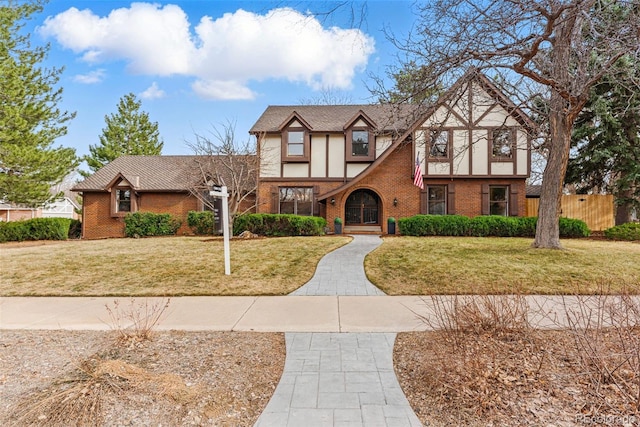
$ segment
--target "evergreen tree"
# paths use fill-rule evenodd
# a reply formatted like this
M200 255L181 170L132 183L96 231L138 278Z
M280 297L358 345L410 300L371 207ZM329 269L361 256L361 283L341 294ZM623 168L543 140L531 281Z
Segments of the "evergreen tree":
M157 155L161 154L163 143L159 136L158 123L150 121L148 113L141 110L141 101L138 101L133 93L129 93L120 99L117 108L117 113L105 116L106 125L99 138L101 144L89 146L90 155L85 157L88 167L94 172L118 157L124 155ZM91 173L82 172L85 177Z
M640 80L640 71L637 63L624 58L617 65L599 84L591 90L589 100L576 122L572 138L573 154L568 166L566 182L575 184L577 192L600 191L611 192L615 197L617 206L616 223L630 222L632 208L640 209L640 95L634 87L633 82Z
M29 34L23 34L24 21L43 9L41 2L2 2L0 4L0 200L12 204L35 207L51 199L50 189L64 179L78 164L74 148L52 147L55 139L66 134L67 130L65 123L75 117L75 113L59 110L57 106L61 99L62 89L56 88L62 69L55 68L47 69L39 65L47 55L50 46L32 47Z

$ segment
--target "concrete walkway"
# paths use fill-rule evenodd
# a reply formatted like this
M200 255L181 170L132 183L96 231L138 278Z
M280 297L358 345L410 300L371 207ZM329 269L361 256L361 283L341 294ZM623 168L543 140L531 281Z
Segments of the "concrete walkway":
M290 294L298 296L349 295L386 295L380 289L376 287L367 279L364 269L364 259L367 254L375 249L383 242L379 236L367 235L356 235L352 242L326 255L321 259L311 280L300 288Z
M377 426L421 426L400 387L393 369L393 348L396 335L395 331L388 333L286 333L286 357L283 375L270 401L256 423L256 427ZM357 295L386 295L366 278L363 264L366 254L378 247L382 242L379 236L357 235L352 242L326 255L319 263L313 278L290 295L322 296ZM365 304L367 313L376 312L371 305ZM377 300L386 301L390 297L382 297ZM360 304L365 303L360 297Z

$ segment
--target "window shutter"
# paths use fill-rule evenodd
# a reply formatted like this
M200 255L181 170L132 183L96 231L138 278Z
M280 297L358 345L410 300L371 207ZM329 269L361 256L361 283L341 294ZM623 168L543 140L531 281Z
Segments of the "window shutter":
M320 191L319 185L315 185L313 188L312 212L311 214L315 216L320 216L320 204L318 200L318 195Z
M447 214L452 215L456 214L455 209L455 184L452 183L447 185Z
M420 195L420 214L427 214L428 212L427 205L428 207L428 186L425 186L424 190L421 190Z
M484 215L488 215L490 214L489 193L489 185L487 184L482 184L482 205L481 214Z
M509 210L508 215L511 216L518 216L519 214L518 201L518 192L516 191L510 191L509 206ZM510 186L510 190L512 190L514 186Z
M270 212L273 213L279 213L279 190L277 186L271 186L271 207Z

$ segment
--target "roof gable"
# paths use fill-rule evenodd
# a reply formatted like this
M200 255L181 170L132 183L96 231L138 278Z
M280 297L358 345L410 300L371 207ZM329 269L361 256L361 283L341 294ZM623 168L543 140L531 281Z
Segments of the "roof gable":
M290 126L293 122L299 122L301 126L307 128L305 129L311 130L313 129L311 125L302 117L294 110L281 124L278 128L281 131L286 128Z
M363 110L359 110L351 119L347 121L343 127L344 131L345 130L357 124L357 122L361 120L365 122L369 127L375 128L377 127L374 121L369 117L367 115Z

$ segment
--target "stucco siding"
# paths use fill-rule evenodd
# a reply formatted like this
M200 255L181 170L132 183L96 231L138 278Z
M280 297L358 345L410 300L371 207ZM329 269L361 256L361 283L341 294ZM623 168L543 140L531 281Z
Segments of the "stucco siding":
M367 163L350 163L348 164L347 165L347 176L348 178L352 178L356 176L362 172L369 164Z
M262 139L260 154L261 154L260 165L260 176L265 178L270 177L280 177L281 149L281 136L268 136Z
M339 178L344 177L345 151L345 142L344 135L329 135L329 153L328 176L332 178Z
M283 166L283 177L288 178L307 178L309 175L309 167L308 163L284 163Z
M311 139L311 177L318 178L326 177L327 171L327 150L326 135L313 135Z

